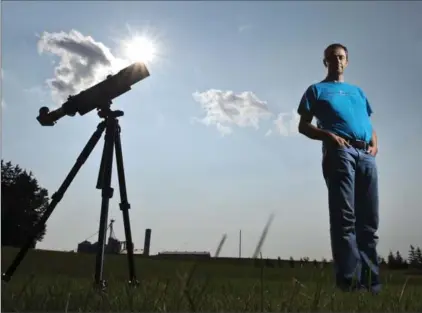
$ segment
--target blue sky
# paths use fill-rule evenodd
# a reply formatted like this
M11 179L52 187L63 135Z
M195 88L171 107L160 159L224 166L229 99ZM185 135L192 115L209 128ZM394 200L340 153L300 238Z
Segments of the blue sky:
M81 59L69 53L52 49L54 43L67 38L96 48L112 59L120 58L118 45L134 32L145 33L157 42L157 58L148 66L152 76L133 86L132 90L115 100L113 107L125 110L125 116L120 120L131 218L135 248L142 249L145 228L152 228L152 254L164 250L215 251L222 234L228 236L221 255L238 256L238 233L242 230L242 256L251 256L270 213L276 213L262 252L264 256L330 258L327 193L321 174L320 144L296 133L297 118L294 113L305 88L325 77L322 56L324 48L334 42L341 42L349 48L350 64L346 72L346 81L359 85L367 94L374 110L374 126L378 132L380 151L378 157L381 206L380 253L386 256L390 249L407 253L409 244L420 245L422 236L421 220L420 157L421 110L422 27L420 2L259 2L36 2L2 2L2 157L31 170L51 195L60 185L99 121L95 112L82 116L62 118L54 127L41 127L35 119L41 106L55 107L58 103L45 81L59 78L54 69L59 65L71 67ZM47 235L38 248L66 250L76 249L78 243L97 231L101 201L100 191L95 188L102 145L101 141L48 221ZM118 238L124 240L116 172L113 172L113 186L116 190L110 204L110 217L116 218L115 231ZM87 82L93 71L79 77Z

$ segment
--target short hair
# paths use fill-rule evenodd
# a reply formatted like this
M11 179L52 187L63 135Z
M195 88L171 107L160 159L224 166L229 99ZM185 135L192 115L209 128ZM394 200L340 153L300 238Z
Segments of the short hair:
M348 51L347 47L342 44L338 43L334 43L330 45L324 50L324 59L326 59L327 58L329 53L333 50L337 48L341 48L345 51L347 60L348 58Z

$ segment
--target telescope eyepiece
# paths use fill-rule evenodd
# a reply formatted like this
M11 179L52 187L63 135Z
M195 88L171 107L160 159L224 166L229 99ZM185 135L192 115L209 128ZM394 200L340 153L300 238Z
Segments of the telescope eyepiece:
M42 116L47 115L49 112L50 111L48 107L41 107L39 110L39 115Z

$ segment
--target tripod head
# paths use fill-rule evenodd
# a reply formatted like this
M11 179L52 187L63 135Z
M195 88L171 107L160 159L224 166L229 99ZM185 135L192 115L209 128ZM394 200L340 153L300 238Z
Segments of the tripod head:
M48 107L41 107L37 119L42 126L54 126L59 119L67 115L69 116L73 116L77 113L82 116L95 109L102 111L108 106L108 107L112 104L112 100L130 90L132 85L151 75L145 65L137 62L121 70L116 75L108 75L106 79L99 83L73 96L69 96L68 99L62 106L55 110L50 112Z
M119 117L124 116L124 112L120 110L111 110L111 106L112 102L110 100L110 103L108 105L100 107L98 110L97 114L100 118L104 119L111 118L115 118Z
M101 118L105 118L103 119L110 117L116 118L119 117L124 116L124 112L120 110L109 110L107 111L101 110L96 114Z

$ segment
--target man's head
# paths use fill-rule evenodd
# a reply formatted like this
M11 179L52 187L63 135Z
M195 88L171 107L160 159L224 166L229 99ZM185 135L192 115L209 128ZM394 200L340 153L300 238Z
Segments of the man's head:
M329 45L325 50L323 62L328 71L329 74L334 74L339 75L343 74L344 70L348 64L348 50L344 45L337 43Z

